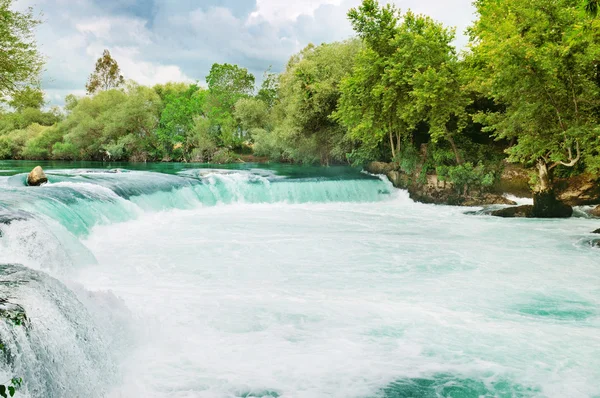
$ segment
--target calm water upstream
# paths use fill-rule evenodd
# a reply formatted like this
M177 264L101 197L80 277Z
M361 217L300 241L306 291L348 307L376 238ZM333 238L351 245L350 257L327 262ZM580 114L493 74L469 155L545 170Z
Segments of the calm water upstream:
M0 325L0 338L15 356L0 369L0 377L22 376L29 385L21 396L216 397L416 397L600 397L600 251L588 245L600 222L583 218L564 220L510 220L463 213L472 209L416 204L385 180L347 168L329 169L247 165L221 170L181 164L147 165L43 164L51 182L43 187L24 187L25 174L34 164L0 161L0 264L23 264L27 268L5 267L0 289L26 307L32 328L26 333Z

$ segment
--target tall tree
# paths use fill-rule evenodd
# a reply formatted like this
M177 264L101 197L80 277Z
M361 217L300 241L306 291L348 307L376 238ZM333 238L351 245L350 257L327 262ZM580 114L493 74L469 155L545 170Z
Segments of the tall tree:
M271 72L271 67L263 74L263 81L256 97L266 103L269 108L272 108L275 103L277 99L277 93L279 85L279 76L276 74Z
M352 143L347 136L347 129L332 117L337 107L341 95L340 81L351 72L361 44L359 40L344 41L317 46L309 45L298 54L292 57L280 79L279 99L274 111L279 117L278 135L281 141L286 143L286 157L305 163L319 162L323 165L348 161L346 154L352 150Z
M427 123L432 140L445 139L450 143L458 164L463 164L463 159L453 137L465 124L466 113L465 108L470 102L461 89L458 60L451 44L455 32L427 17L407 12L403 15L392 5L380 6L376 0L364 0L360 7L350 10L348 16L355 30L365 43L365 48L360 52L353 73L342 83L342 96L336 117L349 129L351 137L361 142L361 150L357 156L357 161L372 160L383 143L387 141L392 159L400 155L402 142L408 139L419 124Z
M40 22L34 15L31 7L24 12L15 11L11 9L13 0L0 0L0 100L27 85L36 84L43 65L43 60L37 48L33 30Z
M239 146L244 139L241 135L242 131L238 128L233 115L236 102L240 99L250 97L254 91L255 77L244 68L238 66L225 63L226 64L214 64L209 74L206 78L208 86L208 93L205 105L205 113L211 122L211 129L221 144L225 146Z
M97 60L94 72L90 76L86 85L87 93L91 95L99 91L104 91L119 87L125 83L125 79L121 74L120 68L116 60L113 59L109 51L110 50L104 50L103 55Z
M584 22L579 0L532 0L525 2L518 0L477 0L475 4L480 17L471 30L472 62L475 69L473 80L480 90L504 106L504 111L481 115L480 119L497 138L517 142L508 151L510 161L533 164L537 166L539 178L536 197L551 202L553 197L552 171L557 167L573 167L579 164L586 152L596 148L590 144L597 137L598 111L600 104L600 87L598 77L598 63L600 51L597 20L590 20L591 28ZM540 211L539 216L551 216L549 212Z

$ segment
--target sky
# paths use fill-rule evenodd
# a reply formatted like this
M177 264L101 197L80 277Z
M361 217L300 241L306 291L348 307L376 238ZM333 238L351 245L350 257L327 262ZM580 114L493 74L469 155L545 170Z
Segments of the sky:
M360 0L16 0L17 8L33 7L36 13L42 13L43 24L37 29L38 44L47 61L42 84L51 105L62 105L67 94L84 95L87 78L104 49L108 49L119 64L126 79L132 79L141 84L150 85L172 81L199 81L202 85L213 63L234 63L246 68L260 80L265 70L271 66L274 72L282 72L289 57L311 43L317 44L347 39L354 34L346 18L347 10L360 4ZM471 0L387 0L401 9L426 14L457 29L457 47L463 47L467 41L464 32L474 18Z

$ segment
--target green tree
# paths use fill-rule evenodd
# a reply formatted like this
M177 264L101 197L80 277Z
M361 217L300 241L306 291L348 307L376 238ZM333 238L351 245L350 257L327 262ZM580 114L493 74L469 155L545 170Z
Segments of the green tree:
M271 72L270 68L263 74L263 81L259 90L256 97L268 105L269 109L273 107L277 99L277 95L279 84L279 78L277 74Z
M215 136L218 140L220 145L233 147L241 145L243 140L242 131L238 127L233 116L234 108L237 101L242 98L251 97L254 91L255 77L245 69L238 66L225 63L226 64L214 64L209 74L206 79L208 86L208 93L205 105L205 114L211 122L211 135Z
M206 91L195 84L182 86L180 85L172 85L158 86L158 92L162 93L164 107L161 112L159 127L156 132L159 141L167 156L176 159L180 159L190 151L190 146L183 146L188 140L188 136L195 125L195 119L203 114L203 109L206 95Z
M43 60L37 48L33 30L41 22L34 16L32 8L28 8L25 12L19 12L12 9L13 0L0 0L0 55L0 99L10 95L25 86L36 84L43 65Z
M267 129L269 113L268 104L261 100L256 98L241 98L235 105L234 115L239 125L245 132L257 128Z
M384 139L388 139L392 158L395 158L400 149L402 138L410 127L415 124L412 120L404 120L399 109L404 105L411 103L410 92L405 81L391 78L387 72L391 59L396 49L392 43L397 31L400 15L399 11L392 5L380 6L376 0L364 0L360 7L349 10L348 17L355 31L365 44L365 48L358 54L353 73L344 80L341 89L342 93L339 110L335 117L349 129L351 137L361 143L361 150L353 156L359 161L378 156L379 147Z
M346 42L326 44L318 46L310 45L291 58L284 73L280 77L280 83L277 103L273 110L277 128L269 135L262 133L257 143L266 153L275 154L274 144L281 146L281 153L284 158L305 163L318 162L325 165L347 161L346 154L352 150L352 143L347 137L347 129L331 117L337 108L340 95L340 81L351 72L360 44L359 40L351 40Z
M507 151L510 161L537 165L539 178L536 191L545 196L553 196L552 170L558 167L573 167L596 148L598 118L597 113L600 102L598 63L600 48L598 41L598 20L584 21L579 0L559 0L551 2L536 0L525 2L514 0L477 0L475 4L480 18L471 29L472 65L474 86L503 106L501 111L482 114L478 118L497 138L515 142Z
M426 123L433 143L443 138L451 145L457 164L462 164L464 160L453 138L466 124L466 107L470 102L462 89L460 79L460 66L453 46L454 30L449 29L427 17L407 12L403 15L392 5L380 6L376 0L364 0L360 7L350 10L348 16L359 37L364 41L365 47L359 54L352 74L345 79L342 85L342 96L336 117L349 129L351 137L361 143L361 149L354 155L357 161L374 160L386 140L393 160L402 155L402 142L412 139L412 134L420 124Z
M22 112L25 108L40 109L46 104L44 97L44 93L40 89L29 86L13 93L9 102L7 103L18 112Z
M102 57L99 58L96 63L94 72L90 76L86 85L87 93L91 95L99 91L104 91L116 88L120 86L124 85L125 81L117 62L112 57L108 50L104 50Z

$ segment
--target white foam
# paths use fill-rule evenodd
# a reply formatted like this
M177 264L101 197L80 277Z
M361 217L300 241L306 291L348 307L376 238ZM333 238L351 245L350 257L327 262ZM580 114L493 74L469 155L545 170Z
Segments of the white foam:
M74 278L90 290L111 290L127 304L138 324L132 355L124 359L123 382L112 393L119 396L234 397L248 392L275 391L282 397L368 397L395 380L449 374L459 379L483 380L487 385L505 380L538 397L592 396L600 393L600 358L592 347L599 347L600 270L596 252L574 242L591 228L587 220L576 219L560 221L516 220L466 216L457 208L415 204L400 194L397 200L368 204L345 203L229 205L142 215L140 219L115 226L98 226L85 243L98 259L100 265L79 270ZM570 301L587 310L578 318L561 318L562 305ZM530 310L541 304L540 313Z

